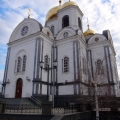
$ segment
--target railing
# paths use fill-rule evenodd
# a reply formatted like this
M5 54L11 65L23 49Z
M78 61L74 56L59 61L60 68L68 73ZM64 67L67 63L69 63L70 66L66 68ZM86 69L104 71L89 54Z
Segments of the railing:
M36 113L42 114L42 110L40 106L36 106L28 104L6 104L5 107L5 113L16 113L20 114L25 113L35 113L38 114Z
M52 108L51 113L54 114L60 114L73 113L77 112L77 109L73 109L69 108L70 109L62 108Z
M99 111L111 111L111 108L99 108ZM96 111L96 109L93 110Z
M41 106L41 102L37 99L35 97L31 96L31 100L37 104L39 106Z

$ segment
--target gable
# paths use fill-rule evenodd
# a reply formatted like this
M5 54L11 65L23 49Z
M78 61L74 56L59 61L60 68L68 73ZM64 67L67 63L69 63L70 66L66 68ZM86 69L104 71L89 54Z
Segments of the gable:
M76 35L76 31L70 27L66 27L60 31L57 35L56 40L64 39L68 37Z
M42 27L42 26L37 20L33 19L29 18L31 19L25 19L16 27L11 35L9 42L13 42L14 41L25 37L31 35L40 31L41 31Z

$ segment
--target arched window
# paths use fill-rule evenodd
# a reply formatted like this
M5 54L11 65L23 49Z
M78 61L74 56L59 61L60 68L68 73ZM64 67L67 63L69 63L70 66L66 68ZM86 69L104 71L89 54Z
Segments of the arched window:
M64 66L63 64L64 70L63 68L64 71L63 72L65 73L69 71L69 59L70 58L66 57L64 59Z
M51 31L53 34L54 36L54 26L51 26Z
M20 72L21 70L21 57L18 57L17 68L17 72Z
M48 55L45 56L45 62L44 60L45 66L45 70L49 69L48 68L48 66L49 60Z
M22 71L25 71L26 65L26 60L27 58L25 54L23 57L23 60Z
M78 25L80 29L82 29L81 22L81 20L78 16Z
M62 28L69 26L69 17L70 16L66 15L62 18Z

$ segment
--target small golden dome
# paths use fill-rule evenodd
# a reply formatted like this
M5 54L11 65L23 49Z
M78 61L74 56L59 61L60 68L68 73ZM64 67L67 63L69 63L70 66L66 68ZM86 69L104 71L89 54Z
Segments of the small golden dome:
M75 6L79 6L74 2L70 1L68 2L67 2L63 4L61 9L67 7L71 5Z
M48 11L46 18L46 20L49 20L53 18L57 17L57 13L59 9L60 11L61 7L62 6L57 6L53 8Z
M94 31L89 28L89 24L88 26L88 31L87 29L84 33L84 36L94 35L96 33Z

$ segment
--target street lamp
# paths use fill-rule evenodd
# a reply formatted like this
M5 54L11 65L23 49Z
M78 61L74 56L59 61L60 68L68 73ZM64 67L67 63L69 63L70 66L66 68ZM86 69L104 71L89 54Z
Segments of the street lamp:
M49 65L49 63L47 67L48 73L48 78L47 78L49 82L49 70L56 69L57 65L57 61L55 61L57 60L53 61L53 67L50 68ZM52 95L53 101L53 108L54 106L54 91L55 79L53 74L53 97ZM45 69L47 68L43 68L44 64L44 62L42 61L38 62L40 63L41 71L43 70L41 69ZM48 89L47 88L47 90L48 90ZM48 93L48 92L47 91L47 93Z

